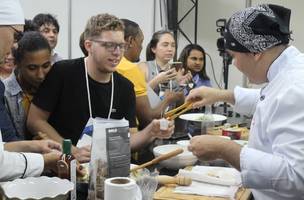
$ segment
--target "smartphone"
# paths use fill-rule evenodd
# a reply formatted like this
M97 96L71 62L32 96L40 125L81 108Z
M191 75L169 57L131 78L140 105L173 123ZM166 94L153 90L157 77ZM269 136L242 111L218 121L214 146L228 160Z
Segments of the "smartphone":
M176 71L179 71L182 67L182 62L173 62L169 63L170 65L170 69L175 68Z

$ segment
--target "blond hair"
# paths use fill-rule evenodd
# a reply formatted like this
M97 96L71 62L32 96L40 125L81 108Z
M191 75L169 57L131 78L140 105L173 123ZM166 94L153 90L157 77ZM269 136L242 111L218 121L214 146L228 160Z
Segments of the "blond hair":
M113 15L107 14L99 14L91 17L88 21L85 28L84 35L84 39L89 39L91 38L100 36L100 34L104 31L124 31L124 27L123 23L120 19Z

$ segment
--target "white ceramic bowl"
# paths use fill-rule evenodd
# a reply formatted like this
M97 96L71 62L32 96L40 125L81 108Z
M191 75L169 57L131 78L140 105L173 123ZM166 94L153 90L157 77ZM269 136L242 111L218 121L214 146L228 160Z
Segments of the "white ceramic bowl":
M179 148L183 148L184 152L174 157L164 161L160 162L160 165L169 169L178 169L183 168L187 166L191 166L195 164L197 161L197 157L187 150L187 147L182 147L181 145L175 144L167 144L169 145L164 145L158 146L153 149L153 152L156 157L164 154L170 152Z
M67 199L69 190L70 192L74 187L73 183L65 179L61 179L57 177L48 177L43 176L39 177L30 177L23 179L17 179L13 181L4 183L2 186L6 199L23 200L51 200L49 199L63 200Z
M181 141L177 141L177 144L182 146L183 147L188 147L190 143L190 140L179 140Z

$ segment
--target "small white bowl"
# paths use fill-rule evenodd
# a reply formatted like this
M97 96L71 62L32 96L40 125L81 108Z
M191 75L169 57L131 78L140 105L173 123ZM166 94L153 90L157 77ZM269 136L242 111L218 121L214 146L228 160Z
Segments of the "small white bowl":
M57 177L50 177L42 176L40 177L30 177L23 179L17 179L13 181L4 183L2 187L6 199L23 200L51 200L49 199L63 200L67 199L69 190L70 192L74 187L73 183L66 179L61 179Z
M197 157L192 154L193 153L189 151L188 152L187 147L182 147L181 145L175 144L169 144L167 145L163 145L155 147L153 150L154 155L157 157L164 154L168 153L175 150L179 148L183 148L184 152L174 157L167 160L161 161L160 164L161 165L169 169L178 169L183 168L187 166L193 166L197 161L198 160Z

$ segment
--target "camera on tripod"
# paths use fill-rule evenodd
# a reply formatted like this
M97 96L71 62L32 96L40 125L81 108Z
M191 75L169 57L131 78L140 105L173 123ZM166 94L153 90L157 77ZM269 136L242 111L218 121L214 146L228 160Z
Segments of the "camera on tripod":
M227 20L225 19L218 19L216 22L217 29L215 30L220 33L220 38L217 39L217 46L219 53L219 54L223 59L223 69L224 79L225 89L229 88L228 87L228 67L232 62L232 58L226 50L225 47L225 43L224 34L227 22Z
M226 52L225 46L224 33L227 21L228 20L221 18L223 19L218 19L216 22L217 29L215 30L220 33L220 38L217 39L217 46L219 53L219 55L223 57L227 57L229 62L227 63L230 64L231 64L232 59L230 55Z
M220 38L217 39L217 46L219 53L219 54L223 59L223 75L224 85L224 89L228 89L228 74L229 70L228 67L232 62L232 58L226 50L225 47L225 43L224 34L227 22L227 20L222 18L216 21L216 25L217 27L216 31L220 33ZM227 104L225 101L223 105L224 109L223 111L226 115L227 113Z

